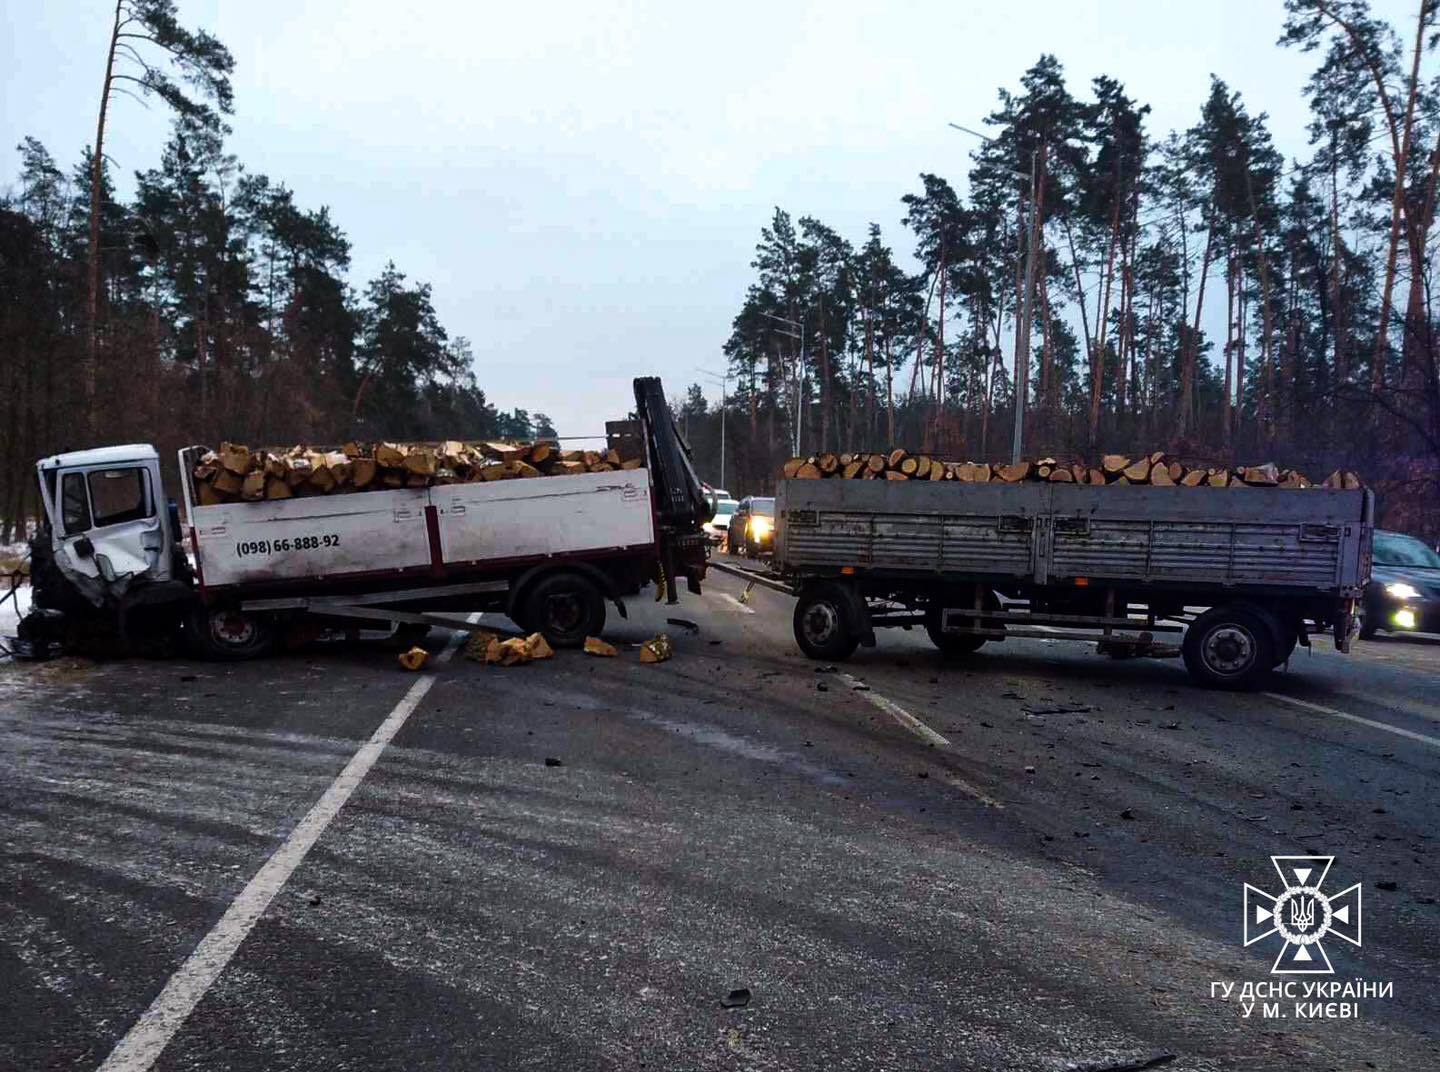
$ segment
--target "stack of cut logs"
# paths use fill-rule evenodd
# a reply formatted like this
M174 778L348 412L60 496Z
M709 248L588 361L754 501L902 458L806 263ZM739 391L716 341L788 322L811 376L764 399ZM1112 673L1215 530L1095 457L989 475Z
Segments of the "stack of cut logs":
M207 451L192 469L200 505L373 490L428 487L436 485L634 469L643 466L640 457L623 458L617 450L562 451L555 442L516 443L496 441L476 443L449 441L436 444L348 443L338 450L297 446L283 450L252 450L246 446L227 442L216 451Z
M1138 485L1198 487L1261 487L1306 488L1316 486L1302 473L1270 463L1238 467L1190 467L1162 451L1136 457L1114 454L1104 456L1098 465L1062 462L1052 457L1009 464L946 461L897 449L887 452L829 453L789 459L781 469L784 479L820 479L824 478L947 481L970 483L1014 483L1032 481L1094 485ZM1336 470L1317 486L1332 488L1355 489L1363 485L1353 472Z

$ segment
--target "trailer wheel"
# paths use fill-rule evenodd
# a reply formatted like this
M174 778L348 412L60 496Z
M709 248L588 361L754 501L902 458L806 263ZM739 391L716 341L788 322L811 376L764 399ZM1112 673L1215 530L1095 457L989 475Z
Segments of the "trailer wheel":
M974 653L983 646L988 638L983 636L972 636L961 633L945 633L936 626L927 621L925 628L933 644L945 656L955 656Z
M597 586L583 575L573 572L560 572L546 576L537 581L524 596L520 625L527 630L541 632L555 648L577 648L582 646L587 636L599 636L604 627L606 616L605 597Z
M819 660L845 660L853 653L859 642L859 636L852 620L851 598L848 592L835 584L823 584L806 589L798 599L793 618L793 628L796 642L806 656Z
M271 622L265 617L232 608L219 608L200 605L193 610L186 622L187 632L192 648L204 658L226 661L239 661L257 658L269 653L274 646L275 634Z
M1255 687L1276 664L1276 650L1270 625L1259 615L1243 607L1217 607L1206 612L1189 625L1184 636L1182 652L1187 669L1198 683L1211 687L1237 690Z

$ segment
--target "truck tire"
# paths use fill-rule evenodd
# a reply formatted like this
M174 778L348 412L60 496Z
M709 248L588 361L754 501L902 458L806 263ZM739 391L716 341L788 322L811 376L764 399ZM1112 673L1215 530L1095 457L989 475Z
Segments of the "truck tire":
M971 636L960 633L944 633L936 626L927 621L925 628L934 646L945 656L956 656L974 653L982 647L988 638L981 636Z
M854 623L850 593L836 584L822 584L805 589L798 599L793 618L793 629L797 644L807 657L818 660L846 660L859 644L859 635Z
M1188 671L1197 682L1209 687L1237 690L1254 688L1276 666L1276 648L1270 623L1249 608L1231 606L1213 608L1201 615L1187 627L1182 646L1182 655Z
M566 571L550 574L536 581L523 598L519 624L528 631L542 633L550 644L557 648L577 648L582 646L587 636L600 636L606 620L605 596L592 581L580 573Z
M186 632L191 648L203 658L224 661L240 661L257 658L269 653L274 647L275 633L272 623L266 617L232 608L217 608L198 605L190 614L186 622Z

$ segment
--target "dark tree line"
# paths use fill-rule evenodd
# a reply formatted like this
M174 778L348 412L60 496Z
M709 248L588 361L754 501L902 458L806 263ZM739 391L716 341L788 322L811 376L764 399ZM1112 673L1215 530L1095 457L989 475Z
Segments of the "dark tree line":
M172 0L124 0L116 5L96 145L128 96L151 96L172 110L175 126L156 166L135 174L133 197L117 195L108 158L89 149L68 174L36 138L21 143L19 176L0 198L0 543L36 511L33 462L45 454L104 443L152 441L168 459L179 446L228 438L254 443L336 442L353 436L403 438L555 434L544 414L498 413L475 381L467 340L449 335L433 309L430 286L410 280L392 264L358 294L346 283L351 244L326 209L301 206L283 184L246 170L224 147L232 61L218 40L180 27Z
M1274 458L1323 474L1340 465L1362 472L1380 489L1391 522L1435 533L1440 467L1440 360L1431 290L1436 196L1440 169L1440 72L1435 69L1440 3L1423 0L1404 34L1372 15L1366 0L1289 0L1281 45L1314 53L1317 67L1305 88L1312 114L1307 158L1286 162L1273 146L1267 120L1214 75L1191 128L1159 136L1146 125L1149 109L1108 76L1075 93L1054 56L1043 56L987 117L989 138L975 150L963 195L940 175L926 174L902 201L904 237L920 270L904 270L877 224L858 247L817 220L777 210L757 245L756 274L724 345L732 376L727 415L727 481L735 491L768 490L780 459L790 454L896 445L987 461L1008 457L1015 409L1014 355L1028 337L1030 361L1018 371L1026 409L1024 441L1027 456L1170 448L1202 462ZM718 414L696 389L680 405L711 480L718 474ZM1039 236L1032 326L1023 322L1023 253L1032 222Z

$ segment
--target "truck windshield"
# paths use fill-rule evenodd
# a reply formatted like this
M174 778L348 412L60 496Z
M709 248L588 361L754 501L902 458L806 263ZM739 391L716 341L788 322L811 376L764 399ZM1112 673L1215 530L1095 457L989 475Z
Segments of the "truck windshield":
M1440 555L1416 538L1398 534L1377 532L1374 537L1373 560L1377 565L1440 569Z

